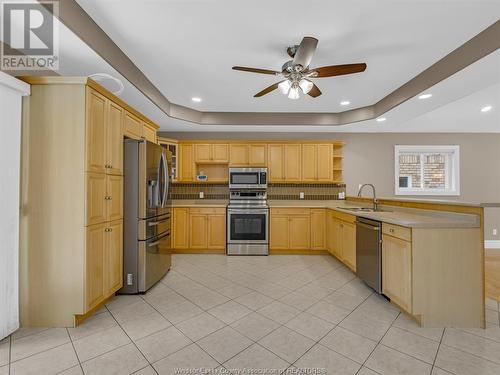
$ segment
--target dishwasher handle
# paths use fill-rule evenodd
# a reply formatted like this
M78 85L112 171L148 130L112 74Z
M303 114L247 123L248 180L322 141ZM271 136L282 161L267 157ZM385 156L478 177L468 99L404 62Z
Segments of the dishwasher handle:
M380 229L380 227L379 226L375 226L371 225L358 221L355 221L356 225L361 226L365 228L370 229L375 231L379 231Z

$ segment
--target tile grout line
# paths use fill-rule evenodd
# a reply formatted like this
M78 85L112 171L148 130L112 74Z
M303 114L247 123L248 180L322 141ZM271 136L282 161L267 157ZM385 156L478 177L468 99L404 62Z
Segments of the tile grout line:
M8 367L8 374L10 375L11 371L11 367L12 351L12 335L13 334L9 335L9 350Z
M79 366L82 371L83 374L85 374L85 373L82 366L78 353L74 345L73 340L69 332L69 329L66 327L67 334L70 340L70 342L75 353L78 363ZM62 371L66 371L67 369L66 369ZM71 368L74 366L68 368L68 369Z
M436 365L435 365L439 352L441 345L445 332L446 328L444 328L442 333L441 336L440 340L438 344L438 348L437 348L432 365L431 372L431 374L433 370Z
M151 365L151 364L148 359L147 359L143 353L138 347L134 340L132 340L132 339L117 320L107 306L105 304L105 307L108 311L117 324L122 330L139 352L148 364ZM129 344L124 344L123 346L120 346L121 348ZM153 368L153 369L158 375L158 372ZM118 349L116 348L111 351Z

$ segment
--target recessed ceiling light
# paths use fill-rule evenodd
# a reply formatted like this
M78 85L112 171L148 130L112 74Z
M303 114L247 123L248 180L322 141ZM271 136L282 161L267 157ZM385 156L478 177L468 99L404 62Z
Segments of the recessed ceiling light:
M350 101L344 100L345 101L341 101L340 104L342 106L346 106L350 104Z
M433 96L431 95L433 94L428 93L427 94L423 94L418 97L420 99L427 99Z
M381 118L377 118L376 121L378 122L382 122L386 121L386 118L384 117L379 117Z
M481 107L481 112L484 112L482 113L490 111L492 108L492 106L490 105L486 106L485 105L482 109Z
M200 102L203 100L199 97L192 97L191 101L192 100L194 102Z

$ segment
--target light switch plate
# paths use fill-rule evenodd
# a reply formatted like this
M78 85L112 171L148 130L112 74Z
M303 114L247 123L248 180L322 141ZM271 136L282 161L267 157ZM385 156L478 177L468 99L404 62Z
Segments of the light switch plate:
M300 192L299 194L299 198L301 199L304 199L305 197L304 192Z
M498 235L496 234L498 233L496 228L492 230L492 235L494 236Z
M200 192L199 193L199 197L200 199L204 199L204 192L202 191Z

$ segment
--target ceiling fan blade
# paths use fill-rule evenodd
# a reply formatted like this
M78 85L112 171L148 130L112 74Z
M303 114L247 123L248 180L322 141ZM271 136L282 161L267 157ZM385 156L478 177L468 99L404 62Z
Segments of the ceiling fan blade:
M334 65L311 69L312 72L316 72L316 76L315 74L314 77L329 77L349 74L363 72L366 68L368 66L364 63L358 63L356 64Z
M276 71L265 69L254 68L238 66L233 66L232 69L235 70L250 72L255 73L277 75L281 73Z
M301 65L305 70L309 66L318 43L318 39L311 37L304 37L301 42L299 47L295 54L293 61L293 65Z
M265 95L277 89L279 84L284 81L280 81L266 88L254 95L254 97L260 97Z
M322 93L318 87L314 84L313 85L313 86L309 92L308 93L311 97L315 98L321 95Z

